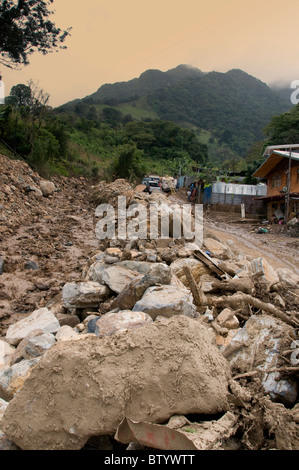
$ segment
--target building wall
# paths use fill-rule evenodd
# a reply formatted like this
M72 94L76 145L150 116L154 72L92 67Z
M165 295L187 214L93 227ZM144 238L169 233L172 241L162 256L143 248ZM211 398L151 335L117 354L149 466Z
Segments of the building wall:
M287 186L287 176L286 172L288 169L288 159L284 159L274 170L267 175L267 196L275 196L281 194L282 189ZM298 174L299 166L299 162L292 160L291 171L291 185L290 192L299 192L299 172ZM278 186L278 181L280 183Z

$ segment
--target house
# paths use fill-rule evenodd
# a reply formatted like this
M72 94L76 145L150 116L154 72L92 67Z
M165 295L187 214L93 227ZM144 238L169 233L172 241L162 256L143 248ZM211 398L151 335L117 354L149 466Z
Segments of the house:
M267 195L255 199L260 201L263 200L267 207L267 218L271 221L275 217L279 219L287 217L287 219L299 214L299 144L271 146L267 147L264 153L265 160L261 166L256 170L253 176L267 181Z

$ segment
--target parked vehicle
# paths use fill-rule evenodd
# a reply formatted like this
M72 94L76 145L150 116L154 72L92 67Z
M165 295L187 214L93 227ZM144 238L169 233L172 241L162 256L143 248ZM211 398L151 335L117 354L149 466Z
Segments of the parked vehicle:
M152 192L161 191L161 189L160 184L156 181L148 181L146 187L144 191L147 192L149 192L151 194Z

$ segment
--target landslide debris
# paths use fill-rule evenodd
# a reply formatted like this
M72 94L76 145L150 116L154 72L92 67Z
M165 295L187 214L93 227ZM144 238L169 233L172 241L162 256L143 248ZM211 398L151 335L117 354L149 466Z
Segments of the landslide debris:
M109 184L102 181L93 187L83 179L58 179L38 191L40 180L23 162L13 162L3 157L5 192L1 192L4 218L2 227L0 276L3 313L0 347L0 449L81 449L90 448L114 450L139 449L188 450L259 450L268 449L293 450L298 448L299 422L298 415L299 277L287 268L274 269L263 257L245 254L204 227L204 239L201 247L189 240L174 237L150 239L97 239L94 234L97 221L96 206L105 203L118 205L118 196L126 196L126 205L143 203L146 215L151 204L160 205L170 221L177 220L173 206L179 201L174 195L150 195L137 191L122 179ZM30 186L38 188L28 191L21 185L19 175Z

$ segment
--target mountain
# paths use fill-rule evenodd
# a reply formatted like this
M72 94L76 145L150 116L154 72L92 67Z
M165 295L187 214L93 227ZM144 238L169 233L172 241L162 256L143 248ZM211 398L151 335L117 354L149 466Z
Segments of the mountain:
M177 67L165 72L154 69L150 69L142 73L139 78L135 78L126 82L119 82L112 84L106 84L100 87L95 93L88 96L84 99L85 102L102 103L114 103L134 100L155 91L165 87L171 87L181 80L190 77L200 77L204 75L204 72L196 68L185 65L180 65Z
M244 156L253 143L263 139L262 131L274 115L278 115L290 109L292 105L287 97L270 88L267 84L239 69L233 69L225 73L213 72L204 73L199 69L183 65L179 66L166 72L162 72L158 70L148 70L143 73L139 77L129 81L103 85L95 93L80 100L75 100L60 107L58 111L73 111L78 114L94 120L105 120L107 116L115 121L121 122L124 118L131 120L147 120L156 119L173 122L181 126L191 128L199 135L204 134L206 139L220 147L226 147L236 154Z
M271 90L266 84L237 68L226 73L211 72L198 78L186 78L171 87L154 92L147 97L150 107L164 120L169 120L181 124L187 123L203 129L209 130L220 142L227 145L239 154L244 154L244 150L253 142L262 138L262 130L269 121L272 116L284 112L290 108L291 104Z

